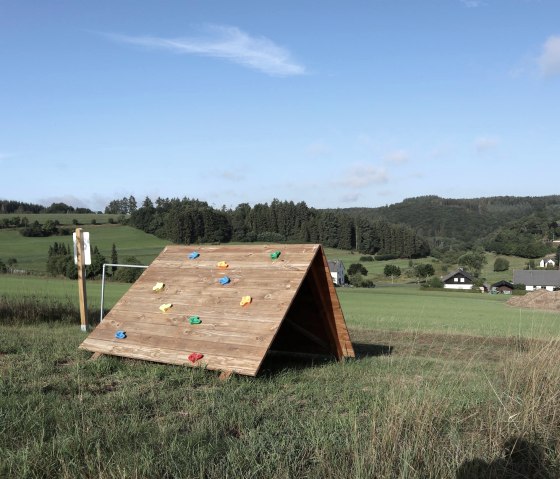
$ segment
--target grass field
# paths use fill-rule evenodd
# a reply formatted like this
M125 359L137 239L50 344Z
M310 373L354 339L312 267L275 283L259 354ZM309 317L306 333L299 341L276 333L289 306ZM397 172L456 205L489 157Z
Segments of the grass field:
M0 295L16 297L27 296L32 296L56 299L62 301L69 300L78 306L78 282L74 280L55 278L12 275L0 275ZM104 296L104 303L107 308L112 307L124 294L131 284L108 281L106 281ZM88 306L97 308L100 306L101 294L101 280L89 280L86 282Z
M169 242L143 232L137 229L128 226L107 224L100 226L91 225L82 229L90 232L90 240L92 245L97 247L110 263L112 243L116 244L119 260L123 260L126 256L136 256L142 264L149 264ZM49 247L55 242L64 243L72 248L72 236L57 236L42 238L24 237L14 230L0 230L0 258L4 261L13 256L18 260L17 269L45 272Z
M517 336L541 338L545 339L560 336L560 314L552 312L509 307L506 303L508 296L444 291L423 291L413 286L397 286L395 287L379 287L372 290L357 288L338 288L337 291L345 314L351 321L354 326L367 329L410 331L416 330L442 333L463 334L482 336Z
M526 477L551 479L560 477L560 314L509 307L506 296L423 290L414 285L379 286L373 289L337 288L357 357L340 363L271 356L266 359L263 373L257 378L235 376L221 382L215 372L105 356L90 362L91 353L77 349L83 338L75 310L57 321L41 323L20 319L0 320L0 478L244 478L509 479ZM27 308L24 298L78 304L77 281L0 274L0 300ZM93 244L112 246L116 234L122 233L121 244L149 257L158 253L166 242L141 236L131 239L123 226L91 227ZM128 288L129 284L107 283L106 306L114 304ZM88 280L88 302L91 309L99 306L100 282ZM364 263L373 275L382 274L383 262ZM356 256L328 250L330 258L340 258Z
M358 358L344 362L305 362L270 357L265 364L265 372L257 378L232 376L227 382L220 381L216 372L109 357L89 361L90 354L77 348L84 336L75 325L61 324L2 326L0 337L0 478L77 477L116 478L238 478L376 478L380 479L558 477L560 462L559 340L543 342L431 333L420 331L391 332L365 328L349 311L347 317ZM519 450L507 459L513 443Z
M324 248L329 259L340 259L344 263L346 270L352 263L361 263L368 271L367 277L377 284L387 283L391 283L391 279L384 276L383 270L386 264L393 264L399 267L403 273L401 277L394 280L395 284L400 284L413 283L416 278L409 278L405 276L404 271L410 268L408 259L399 259L383 261L359 261L363 254L345 250L339 250L331 248ZM493 271L494 262L498 255L491 253L486 253L487 262L484 266L481 272L480 277L485 279L487 283L491 284L504 279L508 281L513 281L513 269L524 269L529 259L519 257L499 255L509 261L510 265L509 270L502 272L497 272ZM447 271L442 270L442 264L435 258L430 257L412 260L413 264L426 263L430 263L434 268L436 276L443 276L453 271L455 266L449 267Z

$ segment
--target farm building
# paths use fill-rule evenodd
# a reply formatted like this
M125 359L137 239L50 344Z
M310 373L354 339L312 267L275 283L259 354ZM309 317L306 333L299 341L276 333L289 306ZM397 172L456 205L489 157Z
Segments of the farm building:
M540 289L545 289L549 291L553 291L556 288L560 287L560 270L514 270L513 275L513 282L517 284L525 284L527 292Z
M443 277L442 280L444 284L444 288L453 289L464 289L462 290L472 289L475 280L473 276L469 273L460 268L455 271Z
M341 260L328 260L328 264L331 276L334 284L338 286L341 286L345 284L344 278L345 274L345 269L343 264Z
M191 366L255 376L269 352L328 355L337 359L355 356L324 252L320 245L203 246L194 251L192 247L173 245L165 248L83 343L79 347L93 352L166 363Z
M491 289L500 293L504 293L508 294L512 292L514 288L514 284L505 280L501 280L491 285Z

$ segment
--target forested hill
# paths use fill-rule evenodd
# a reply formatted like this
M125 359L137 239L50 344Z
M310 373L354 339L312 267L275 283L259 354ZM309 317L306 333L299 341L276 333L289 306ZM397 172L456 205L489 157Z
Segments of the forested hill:
M234 209L214 209L205 202L188 199L157 199L155 204L147 197L141 207L134 210L130 215L129 224L140 229L179 244L186 244L200 242L256 241L275 242L302 242L321 243L326 246L344 249L353 249L363 253L389 255L408 258L423 257L430 253L428 243L411 228L405 225L396 225L384 220L372 220L355 215L355 217L340 211L324 211L310 208L303 202L297 203L275 200L270 203L251 205L244 203L239 205Z
M466 199L448 199L435 196L425 196L406 199L399 203L377 208L349 208L338 210L354 216L366 217L373 220L383 219L392 223L405 224L414 229L418 234L427 238L451 238L467 242L471 242L495 232L512 222L534 216L538 216L544 221L560 221L560 195L537 197L518 197L508 196Z

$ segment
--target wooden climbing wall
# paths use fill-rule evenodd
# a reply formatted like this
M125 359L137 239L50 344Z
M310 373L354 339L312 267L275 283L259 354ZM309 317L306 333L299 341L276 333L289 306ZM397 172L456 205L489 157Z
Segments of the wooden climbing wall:
M98 353L233 372L253 376L257 374L269 349L297 352L312 352L334 355L337 359L354 356L344 318L321 245L275 245L207 246L197 247L173 245L166 247L82 344L81 348ZM241 307L242 297L251 296L250 304ZM160 291L153 291L157 283L165 284ZM164 304L173 305L164 313L160 308ZM193 317L199 317L200 324L190 324ZM227 262L225 270L218 267L219 262ZM281 252L277 259L270 258L274 252ZM230 280L228 284L221 283L226 275ZM199 257L190 259L195 251Z

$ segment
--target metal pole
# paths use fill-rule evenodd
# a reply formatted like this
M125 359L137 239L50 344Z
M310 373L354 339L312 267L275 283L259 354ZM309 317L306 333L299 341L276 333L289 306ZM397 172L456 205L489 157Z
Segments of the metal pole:
M100 322L102 322L103 318L104 310L103 312L104 298L105 276L105 270L106 264L103 264L102 273L102 278L101 293Z

